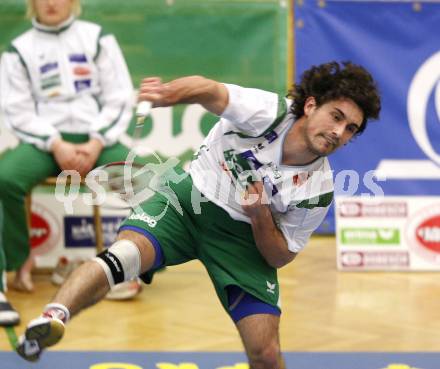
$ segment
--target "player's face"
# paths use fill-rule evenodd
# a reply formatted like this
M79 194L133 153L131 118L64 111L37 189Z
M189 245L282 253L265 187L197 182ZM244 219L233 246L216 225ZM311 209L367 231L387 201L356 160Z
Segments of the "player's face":
M72 12L73 0L33 0L38 21L43 24L49 26L54 26L58 25L64 21L68 19Z
M327 156L346 143L354 136L361 126L363 118L363 114L360 108L352 100L348 99L333 100L317 107L314 98L309 98L306 102L304 110L305 111L306 121L304 133L304 138L309 149L314 155L323 156Z

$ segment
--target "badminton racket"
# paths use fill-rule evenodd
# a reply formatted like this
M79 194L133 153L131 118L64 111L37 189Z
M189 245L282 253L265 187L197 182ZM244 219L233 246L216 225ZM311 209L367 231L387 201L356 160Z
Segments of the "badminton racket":
M116 209L129 209L134 207L154 194L154 191L150 188L149 184L155 174L151 169L151 166L138 164L135 160L137 156L133 148L124 161L112 162L98 167L89 172L86 178L86 190L96 194L95 201L101 206L105 208ZM151 113L152 103L148 101L142 101L137 105L136 112L136 123L132 137L135 144L140 138L145 124L146 119ZM159 162L161 158L157 158Z

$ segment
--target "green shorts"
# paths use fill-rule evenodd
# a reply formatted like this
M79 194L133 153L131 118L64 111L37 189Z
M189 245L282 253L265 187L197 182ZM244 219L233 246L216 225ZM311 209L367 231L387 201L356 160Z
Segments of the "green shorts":
M178 265L194 259L200 260L206 268L224 308L228 312L228 297L225 288L230 285L238 286L250 294L271 305L279 307L279 288L276 268L269 266L256 247L250 224L232 219L226 211L211 202L202 202L193 208L191 198L199 198L200 194L193 184L191 177L187 175L179 184L169 183L169 186L179 200L180 210L176 209L159 190L151 198L141 204L138 212L133 212L121 225L120 230L130 229L146 235L161 247L164 257L164 266ZM142 276L145 282L151 281L154 270ZM178 172L184 173L182 169Z

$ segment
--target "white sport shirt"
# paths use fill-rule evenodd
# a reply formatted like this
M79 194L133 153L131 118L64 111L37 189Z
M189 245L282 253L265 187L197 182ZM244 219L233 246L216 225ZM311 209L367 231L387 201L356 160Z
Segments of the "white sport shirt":
M56 27L43 26L34 19L32 28L14 39L9 47L2 55L0 63L0 107L5 123L21 140L35 145L42 150L48 150L52 141L62 133L71 133L86 134L99 139L107 146L112 145L126 129L131 119L134 100L132 82L124 59L116 39L113 35L103 33L99 25L72 17Z
M205 139L190 167L190 174L197 189L208 199L224 209L233 219L250 223L250 219L243 210L241 204L241 196L249 179L262 180L269 196L270 206L275 222L287 240L289 250L296 253L304 248L311 234L321 223L327 212L333 197L333 181L332 172L327 158L323 157L306 166L289 166L281 164L284 139L294 121L292 114L288 111L291 101L274 93L256 89L244 88L234 85L226 84L229 94L229 103L220 119Z

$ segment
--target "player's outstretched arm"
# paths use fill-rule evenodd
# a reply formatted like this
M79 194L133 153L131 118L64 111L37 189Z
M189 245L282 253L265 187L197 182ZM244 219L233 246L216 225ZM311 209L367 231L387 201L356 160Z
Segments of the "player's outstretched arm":
M178 104L200 104L209 111L217 115L221 115L225 109L228 103L228 90L222 83L200 76L189 76L176 79L172 81L165 83L158 77L150 77L142 80L139 90L138 101L151 101L154 107L159 107L170 106Z

